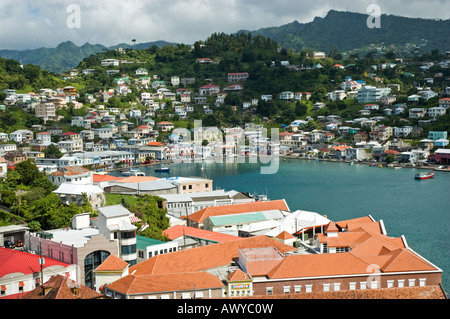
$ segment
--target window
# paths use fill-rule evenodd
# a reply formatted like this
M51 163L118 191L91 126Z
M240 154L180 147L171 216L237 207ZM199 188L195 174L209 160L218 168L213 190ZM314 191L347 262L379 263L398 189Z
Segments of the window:
M349 289L352 290L356 290L356 282L350 282L349 285Z
M300 293L301 291L301 286L299 285L295 285L294 288L294 292L296 293Z
M283 291L285 294L289 294L290 292L290 286L285 286L283 287Z
M307 293L311 293L312 291L312 285L305 285L305 289Z
M121 252L123 255L132 254L136 253L136 246L135 244L133 245L123 245L121 248Z
M269 295L273 295L273 287L267 287L266 290L266 294Z
M409 279L408 281L409 287L414 287L415 285L415 279Z
M189 190L192 190L192 185L189 185Z
M121 239L125 239L134 238L136 237L136 232L134 231L131 231L127 232L121 232Z
M374 280L370 282L370 288L373 289L377 289L378 287L378 281L376 280Z
M423 278L419 279L419 286L422 287L426 286L426 278Z
M398 280L398 286L399 288L403 288L404 286L404 280Z
M394 280L387 280L387 288L391 288L394 287Z
M326 292L330 291L330 284L323 284L323 291Z
M334 283L333 286L334 291L340 291L340 285L342 284L338 283Z
M367 287L367 282L360 282L360 288L361 290L365 290Z
M328 253L328 248L326 243L324 244L323 245L323 253Z

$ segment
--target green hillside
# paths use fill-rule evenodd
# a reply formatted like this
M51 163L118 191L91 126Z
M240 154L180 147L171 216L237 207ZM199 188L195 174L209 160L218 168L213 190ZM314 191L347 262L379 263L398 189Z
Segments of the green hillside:
M92 55L108 50L112 50L121 47L125 49L129 48L138 49L145 49L155 45L157 46L170 45L171 43L160 41L145 43L141 43L133 45L123 43L109 48L103 45L86 43L80 47L69 41L61 43L55 48L42 48L30 50L0 50L0 57L17 60L23 64L23 65L30 64L36 65L43 69L56 73L63 73L77 66L84 59Z
M381 28L371 28L367 27L368 14L335 11L331 9L325 18L315 18L313 22L302 24L297 21L278 27L265 28L251 32L255 35L260 35L271 38L287 48L293 48L298 51L308 48L327 52L331 46L343 52L364 47L373 44L380 44L401 46L409 43L417 45L426 44L428 50L438 49L442 51L450 50L450 38L448 34L450 27L450 20L437 20L414 18L386 15L381 15Z

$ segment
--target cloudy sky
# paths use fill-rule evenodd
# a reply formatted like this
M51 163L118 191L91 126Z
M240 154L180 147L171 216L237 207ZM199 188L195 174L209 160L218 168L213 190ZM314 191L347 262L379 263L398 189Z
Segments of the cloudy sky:
M265 27L278 26L297 20L302 23L310 22L317 16L324 17L330 9L371 14L366 10L370 4L378 4L382 13L410 17L449 19L450 0L323 0L158 0L0 0L0 49L30 49L42 47L54 47L60 43L69 40L78 45L88 42L92 44L114 45L120 43L130 43L133 38L139 43L161 40L189 44L205 39L214 32L232 33L242 29L255 30Z

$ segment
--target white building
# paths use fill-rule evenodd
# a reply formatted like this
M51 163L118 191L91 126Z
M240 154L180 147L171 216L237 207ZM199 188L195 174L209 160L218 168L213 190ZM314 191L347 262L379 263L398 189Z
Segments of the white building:
M115 59L105 59L101 60L101 66L119 66L119 60Z
M428 109L428 115L433 118L434 118L445 115L446 113L446 108L442 107L433 107Z
M132 214L130 211L121 205L109 206L98 208L98 228L100 233L110 240L118 240L120 249L120 253L119 257L132 265L137 262L136 241L136 233L137 227L131 224L130 218Z
M391 93L391 89L389 88L379 88L371 86L366 86L358 90L358 94L357 99L358 103L364 103L379 102L381 98L381 97L389 95Z

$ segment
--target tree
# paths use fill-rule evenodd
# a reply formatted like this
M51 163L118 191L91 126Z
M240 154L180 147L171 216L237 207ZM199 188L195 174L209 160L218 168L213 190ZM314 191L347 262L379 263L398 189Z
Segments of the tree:
M308 107L305 103L298 101L296 104L295 109L295 113L296 115L302 117L300 116L305 116L307 113Z
M167 210L162 207L163 199L159 197L150 195L143 195L128 209L134 213L142 219L148 226L141 234L141 235L159 240L167 241L168 240L167 236L164 236L162 232L168 228L169 228L170 224L168 217L166 216Z
M54 158L52 159L60 158L64 155L62 153L54 144L50 144L43 152L44 152L46 158Z

